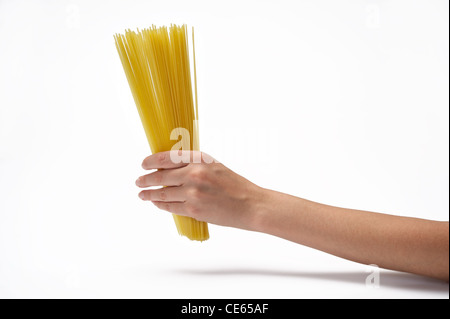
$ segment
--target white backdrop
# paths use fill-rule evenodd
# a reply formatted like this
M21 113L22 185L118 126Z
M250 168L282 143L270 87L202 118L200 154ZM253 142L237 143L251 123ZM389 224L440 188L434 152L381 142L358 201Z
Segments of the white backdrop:
M211 240L203 243L192 242L178 235L171 216L138 199L134 180L143 173L139 164L150 152L113 40L113 34L131 28L187 23L195 27L201 148L243 176L261 186L332 205L438 220L449 220L449 2L444 0L424 1L286 1L24 1L0 0L0 223L0 297L272 298L352 297L357 298L448 298L448 284L420 277L388 271L380 272L380 288L372 289L365 284L369 268L270 236L210 225Z

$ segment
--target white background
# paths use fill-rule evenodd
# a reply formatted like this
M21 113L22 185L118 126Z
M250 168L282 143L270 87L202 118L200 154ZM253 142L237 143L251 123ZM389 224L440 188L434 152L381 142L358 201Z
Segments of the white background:
M242 1L0 1L0 298L22 297L257 298L448 298L448 284L417 276L381 270L378 290L365 285L368 267L270 236L210 225L211 240L201 244L178 236L171 216L138 199L134 180L143 173L139 164L150 152L113 40L113 34L132 28L186 23L195 26L201 148L258 185L327 204L437 220L448 220L449 206L449 41L449 1Z

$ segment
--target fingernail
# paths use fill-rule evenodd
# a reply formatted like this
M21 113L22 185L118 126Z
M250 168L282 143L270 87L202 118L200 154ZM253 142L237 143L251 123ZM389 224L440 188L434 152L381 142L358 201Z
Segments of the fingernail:
M138 195L140 199L144 200L144 195L141 191L141 193L138 194L140 195Z
M140 177L136 180L135 184L138 186L140 185Z

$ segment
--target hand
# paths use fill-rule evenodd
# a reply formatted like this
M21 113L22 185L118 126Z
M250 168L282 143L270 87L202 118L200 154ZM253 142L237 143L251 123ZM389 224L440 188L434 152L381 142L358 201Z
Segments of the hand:
M136 185L142 188L157 186L166 186L161 188L144 190L139 193L139 197L144 200L150 201L159 208L175 214L192 217L197 220L220 225L240 228L250 230L254 230L256 224L257 214L256 208L258 203L263 197L263 189L240 176L216 161L206 154L198 151L169 151L151 155L143 161L142 166L145 170L158 170L140 177L136 180ZM172 156L182 154L190 159L188 163L175 163Z

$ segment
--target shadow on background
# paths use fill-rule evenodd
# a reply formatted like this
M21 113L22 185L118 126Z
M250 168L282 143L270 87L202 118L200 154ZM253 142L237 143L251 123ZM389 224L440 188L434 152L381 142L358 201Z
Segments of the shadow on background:
M334 272L308 271L289 271L273 270L257 269L232 268L228 269L211 269L207 270L195 269L179 269L174 271L180 273L190 275L215 276L232 276L247 275L288 277L297 278L310 278L328 281L337 281L365 285L369 273L363 272L348 272L338 271ZM442 293L449 292L449 284L445 282L435 279L407 273L389 271L380 269L380 286L392 288L428 292L438 292Z

